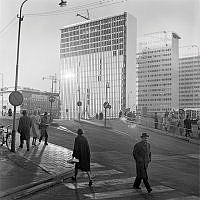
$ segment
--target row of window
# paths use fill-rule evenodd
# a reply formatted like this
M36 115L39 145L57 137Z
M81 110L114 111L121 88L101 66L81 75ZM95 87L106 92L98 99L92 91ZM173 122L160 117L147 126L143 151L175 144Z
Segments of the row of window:
M86 53L87 54L89 54L90 50L91 52L91 53L107 51L116 50L121 50L119 49L123 50L124 47L123 44L108 46L107 45L103 46L99 45L99 43L95 43L90 45L85 45L73 47L62 49L60 51L61 55L63 53L67 53L71 52L72 53L77 53L78 56L80 52L80 55L82 55L82 50L84 50L88 49ZM77 52L74 52L75 51Z
M93 37L102 35L111 34L111 33L115 34L121 32L125 31L124 30L124 27L122 26L118 27L116 27L108 29L95 31L96 32L89 32L89 29L88 29L77 31L61 34L61 38L73 38L72 40L78 39L78 37L82 38L87 37Z
M167 52L171 51L171 48L166 48L168 49L164 48L166 49L159 49L148 51L138 52L137 55L149 54L153 54L162 52L169 51Z
M61 48L67 48L76 46L80 46L78 45L83 46L85 44L90 45L92 47L97 46L95 45L100 46L107 46L112 44L110 43L115 44L117 44L122 43L119 45L123 45L123 38L119 39L109 40L103 41L98 38L93 38L96 40L90 41L89 40L89 39L77 41L68 43L61 44Z
M150 101L154 102L155 101L170 101L173 99L169 98L159 98L145 99L140 99L139 97L138 101L141 102Z
M69 57L79 56L89 54L101 52L111 51L111 46L106 47L98 48L86 50L73 52L69 53L61 53L60 58L64 58ZM123 50L118 50L117 52L116 48L113 48L113 56L121 55L119 56L123 55Z
M166 73L162 74L158 74L146 75L148 74L142 75L138 75L138 78L142 78L151 77L166 76L171 76L171 73Z

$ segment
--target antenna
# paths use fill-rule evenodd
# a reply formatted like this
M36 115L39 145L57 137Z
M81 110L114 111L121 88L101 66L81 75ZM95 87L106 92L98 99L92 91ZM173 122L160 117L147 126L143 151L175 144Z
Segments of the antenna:
M89 12L87 8L87 14L88 16L87 17L82 15L78 13L77 14L76 16L79 16L87 20L90 20Z

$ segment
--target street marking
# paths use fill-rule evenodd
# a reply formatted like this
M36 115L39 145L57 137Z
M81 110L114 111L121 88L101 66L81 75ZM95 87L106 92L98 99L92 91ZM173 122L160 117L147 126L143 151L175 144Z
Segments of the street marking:
M58 127L57 128L57 129L70 133L75 134L73 135L77 135L78 134L70 130L65 127L61 126L60 126Z
M199 200L200 198L197 196L181 196L183 197L179 197L167 199L168 200Z
M106 180L100 181L93 181L93 187L109 186L119 185L124 184L129 184L134 182L135 177L129 177L131 178L117 179ZM70 189L79 189L83 188L88 187L88 182L83 182L81 183L74 183L76 184L69 183L63 184Z
M96 163L91 163L90 166L92 168L100 168L105 167L103 165Z
M126 133L115 129L113 131L120 135L123 135L128 136L130 135Z
M129 189L113 191L98 193L88 194L84 194L84 196L89 198L92 199L100 199L117 198L121 197L137 195L143 193L147 193L146 189L143 186L141 190ZM152 187L152 190L154 190L150 193L155 193L166 192L175 190L175 189L168 187L160 185L161 186L156 186Z
M193 158L200 159L200 154L187 154L186 156Z
M120 174L124 173L113 169L111 170L106 170L100 171L96 171L92 173L92 177L99 176L107 176L119 174ZM87 176L88 175L84 173L84 175L82 172L82 177L86 178Z

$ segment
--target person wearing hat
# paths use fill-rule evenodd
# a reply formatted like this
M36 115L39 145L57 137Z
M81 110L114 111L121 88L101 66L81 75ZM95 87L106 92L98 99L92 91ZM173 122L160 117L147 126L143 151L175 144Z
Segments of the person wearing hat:
M135 189L142 189L140 188L141 180L142 180L149 194L152 190L148 181L147 169L148 165L151 160L151 156L150 145L147 141L147 138L150 136L146 133L142 133L141 137L141 141L135 144L133 152L133 156L135 160L136 164L136 171L137 175L133 185L134 190Z
M32 122L30 118L30 117L27 116L27 111L25 110L22 111L22 116L20 117L18 127L18 131L20 134L20 143L19 147L22 148L23 148L23 145L25 139L26 141L27 151L29 151L30 141L30 130L32 126Z
M48 118L47 117L48 113L46 112L45 111L44 116L41 117L40 130L41 128L41 135L39 139L39 144L42 140L44 136L45 140L45 143L43 144L48 145L47 140L48 142L48 135L47 131L48 123Z
M91 176L90 171L90 148L87 140L86 137L83 136L83 131L82 129L78 129L77 133L78 135L75 139L73 151L72 158L75 158L79 160L79 162L75 163L75 174L72 178L72 180L76 181L76 178L78 173L78 169L87 173L89 180L89 186L93 185L92 184Z

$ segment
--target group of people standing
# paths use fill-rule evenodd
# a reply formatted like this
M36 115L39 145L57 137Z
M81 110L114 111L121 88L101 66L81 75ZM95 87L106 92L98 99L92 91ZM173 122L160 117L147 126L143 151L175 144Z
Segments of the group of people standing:
M30 138L32 135L32 145L35 146L36 146L36 142L38 137L39 139L39 144L43 138L44 136L45 140L45 145L48 145L47 141L48 139L48 135L47 131L48 123L47 112L45 112L43 116L40 116L38 111L34 111L32 115L30 116L27 115L27 111L23 109L22 114L22 115L19 120L18 129L17 129L20 134L20 143L19 147L22 148L23 148L24 141L26 141L27 151L29 151L30 147Z

